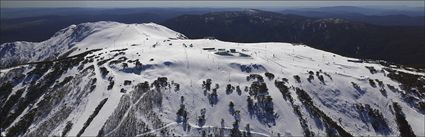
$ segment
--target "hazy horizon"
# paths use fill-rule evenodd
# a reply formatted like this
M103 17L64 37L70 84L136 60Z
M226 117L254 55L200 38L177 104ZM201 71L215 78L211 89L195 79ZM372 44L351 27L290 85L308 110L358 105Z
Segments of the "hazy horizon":
M408 8L424 8L424 1L1 1L1 8L296 8L321 7L344 6L372 7L379 8L397 8L401 9Z

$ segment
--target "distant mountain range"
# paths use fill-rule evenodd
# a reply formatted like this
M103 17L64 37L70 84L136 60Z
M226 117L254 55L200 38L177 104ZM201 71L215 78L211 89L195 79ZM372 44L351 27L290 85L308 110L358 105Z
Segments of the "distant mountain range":
M18 41L26 41L39 42L49 38L57 31L70 25L88 22L103 21L114 21L126 23L162 22L168 19L176 17L180 15L189 14L201 14L221 10L231 10L229 9L222 9L194 8L190 9L182 8L136 8L124 9L80 8L30 8L28 9L1 9L0 28L0 34L3 34L0 38L0 43Z
M414 8L409 10L403 9L397 9L399 10L388 8L390 9L368 8L348 6L336 6L334 7L307 8L302 8L288 9L280 11L280 13L285 14L292 14L304 16L308 17L323 18L338 18L345 19L353 21L361 22L378 25L395 26L421 26L425 25L424 10L423 8Z
M222 40L240 42L268 42L272 41L298 43L303 43L316 48L348 56L366 59L380 59L404 64L425 66L425 61L421 58L425 58L425 35L424 26L381 26L346 20L338 18L317 18L307 17L289 14L281 14L272 12L257 10L246 10L244 11L222 12L217 12L198 15L184 15L165 21L163 25L180 32L191 38L201 38L209 36Z
M367 23L376 25L395 26L420 26L425 24L425 20L424 16L411 16L399 14L395 15L365 15L357 13L329 13L317 11L302 11L287 10L280 12L283 14L292 14L309 17L322 18L339 18L354 21Z
M396 15L417 16L424 16L424 7L376 7L371 6L367 7L347 6L333 6L329 7L323 7L303 8L293 8L282 10L281 11L288 11L309 12L317 12L321 13L338 14L360 14L368 16L370 15L373 16L377 16Z
M399 10L378 9L344 6L337 7L305 8L281 10L277 9L273 12L258 10L226 9L176 9L172 8L168 9L153 8L141 9L72 9L2 9L0 37L0 43L24 40L36 42L47 39L58 30L72 24L87 22L107 20L129 23L156 22L176 30L191 38L214 37L221 40L240 42L280 42L303 43L310 45L316 48L348 56L366 59L381 59L407 65L425 67L425 62L420 59L425 58L424 35L423 17L420 13L421 9ZM32 16L28 14L30 10L34 12Z

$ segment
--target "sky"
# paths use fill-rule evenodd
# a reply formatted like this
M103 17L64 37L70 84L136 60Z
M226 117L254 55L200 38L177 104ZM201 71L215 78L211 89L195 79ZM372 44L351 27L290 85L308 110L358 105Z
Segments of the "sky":
M144 1L140 0L126 1L115 1L111 0L103 1L89 1L85 0L75 1L70 1L66 0L62 1L55 1L51 0L41 1L7 0L0 0L1 8L11 8L34 7L68 7L97 8L115 8L138 7L209 7L213 8L226 7L239 7L243 8L256 7L311 7L336 6L353 6L386 7L424 7L425 4L423 0L413 1L347 1L334 1L295 1L297 0L281 1L276 0L274 1L228 1L224 0L218 1L182 1L178 0L170 1Z

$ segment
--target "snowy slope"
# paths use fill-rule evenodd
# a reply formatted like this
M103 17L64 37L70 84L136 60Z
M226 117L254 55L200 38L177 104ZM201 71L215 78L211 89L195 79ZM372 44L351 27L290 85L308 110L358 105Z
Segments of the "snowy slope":
M148 38L154 39L175 38L183 37L184 36L167 28L153 23L139 24L123 24L115 22L109 22L101 21L103 22L89 23L85 23L77 25L72 25L57 32L54 36L47 40L39 43L23 42L3 43L5 44L0 45L0 64L6 67L10 65L22 64L22 62L31 62L45 60L51 60L59 57L62 55L69 56L69 51L73 51L71 55L79 53L96 48L115 47L120 47L120 46L132 43L139 43L146 40ZM125 37L121 37L122 32L126 32ZM149 42L144 44L150 44ZM19 61L17 63L13 61Z
M422 70L398 68L371 62L360 62L355 59L341 56L302 45L295 45L288 43L236 43L205 39L188 40L181 34L154 23L140 24L125 24L113 22L96 22L73 25L58 32L50 39L39 43L19 42L3 44L0 48L2 66L13 66L0 70L1 114L1 126L6 134L13 136L54 136L59 135L76 136L125 136L172 135L195 136L212 134L219 135L238 135L267 136L338 135L366 136L385 135L409 135L410 131L419 136L425 136L425 117L424 112L425 104L424 79L425 74ZM183 104L188 118L176 114ZM247 98L251 98L257 107L249 107ZM207 79L211 79L210 89L206 87ZM234 103L233 109L229 109L229 101ZM205 122L200 117L205 110ZM213 98L216 85L217 99ZM246 78L252 74L256 78ZM19 63L10 63L19 59ZM404 81L407 76L411 81ZM260 87L264 83L266 88Z

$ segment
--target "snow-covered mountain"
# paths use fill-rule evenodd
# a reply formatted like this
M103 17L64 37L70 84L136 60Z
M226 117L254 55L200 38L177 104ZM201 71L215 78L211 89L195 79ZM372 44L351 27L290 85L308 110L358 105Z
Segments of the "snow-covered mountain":
M303 45L287 43L235 43L209 39L187 39L184 35L154 23L140 24L125 24L113 22L97 22L73 25L58 32L51 38L39 43L23 42L5 43L0 46L0 105L0 121L2 134L8 136L195 136L211 135L232 136L374 136L378 135L387 136L425 136L425 74L423 70L388 64L383 61L365 61L345 57L316 49Z

